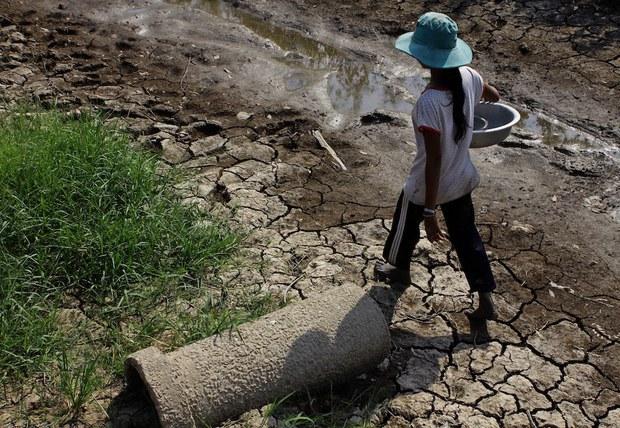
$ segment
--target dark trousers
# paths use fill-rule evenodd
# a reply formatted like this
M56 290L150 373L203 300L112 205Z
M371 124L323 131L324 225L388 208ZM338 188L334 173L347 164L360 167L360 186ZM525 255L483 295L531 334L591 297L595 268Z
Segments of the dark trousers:
M479 291L485 292L494 290L496 285L482 240L476 227L471 193L460 198L441 205L441 209L446 223L449 238L457 253L463 271L466 277L472 292ZM382 254L387 262L401 269L409 270L412 254L420 238L419 226L423 219L423 206L417 205L407 201L402 192L401 192L394 215L392 226Z

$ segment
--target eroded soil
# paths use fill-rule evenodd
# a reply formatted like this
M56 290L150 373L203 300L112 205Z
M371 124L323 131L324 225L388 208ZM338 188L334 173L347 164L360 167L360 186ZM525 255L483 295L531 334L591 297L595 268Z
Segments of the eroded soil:
M475 194L478 219L499 285L497 300L501 319L489 327L496 340L487 346L472 347L458 342L458 332L467 331L463 311L473 304L453 250L422 240L412 264L414 284L405 291L391 290L371 278L389 228L392 209L412 158L413 138L406 115L369 116L332 124L332 114L315 86L290 89L286 82L291 72L300 72L286 61L290 54L248 27L192 7L140 1L83 1L78 5L44 2L2 2L0 86L7 102L31 99L69 109L97 108L125 124L143 146L160 152L164 164L178 165L192 172L192 179L178 190L187 200L226 214L251 233L244 251L246 262L221 278L231 287L255 287L300 298L349 282L369 289L391 320L393 350L388 363L365 381L390 385L390 396L368 416L375 426L550 427L620 427L620 328L618 324L620 257L618 163L602 152L544 145L539 135L518 129L504 145L473 152L483 183ZM609 95L618 85L618 17L614 6L600 4L601 20L590 21L590 8L553 8L554 22L547 2L464 2L450 9L478 50L477 66L513 100L535 102L544 109L616 142L618 106ZM265 1L239 5L321 40L327 39L355 61L376 62L378 52L419 13L425 3L330 3L321 1L308 2ZM28 389L21 395L0 402L0 424L25 427L23 413L30 415L36 426L48 426L50 409ZM109 422L103 410L123 386L118 382L100 393L86 411L78 426L130 426L130 413ZM309 133L319 128L348 168L344 172ZM565 67L543 40L565 32ZM580 55L583 42L604 46L585 63L566 55L572 49ZM406 60L386 52L380 62L389 66ZM261 425L257 410L237 423ZM520 54L521 72L508 68ZM595 67L596 79L583 64Z

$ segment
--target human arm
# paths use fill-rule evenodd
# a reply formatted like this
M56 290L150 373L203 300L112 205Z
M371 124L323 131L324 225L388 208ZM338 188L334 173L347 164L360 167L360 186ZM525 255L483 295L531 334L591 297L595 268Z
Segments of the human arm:
M421 129L424 139L426 153L425 176L426 189L425 192L425 212L434 211L436 204L442 158L440 138L441 136L440 131L430 129ZM435 215L429 215L425 213L424 218L425 229L427 234L427 238L432 242L440 241L444 239L445 235L440 229Z
M485 82L483 84L483 89L481 98L485 101L494 102L498 102L500 98L498 90L494 87Z
M475 99L482 101L495 102L499 101L500 97L497 89L491 85L485 82L483 78L479 73L479 72L472 68L466 66L466 69L470 72L473 82L473 87Z

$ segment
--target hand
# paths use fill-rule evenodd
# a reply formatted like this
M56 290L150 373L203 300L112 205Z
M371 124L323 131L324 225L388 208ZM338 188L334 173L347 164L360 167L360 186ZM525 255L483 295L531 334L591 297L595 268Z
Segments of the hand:
M438 242L442 241L446 239L446 235L444 233L440 228L436 216L426 217L425 216L424 221L427 238L430 242Z
M500 99L499 93L496 88L486 83L485 82L483 86L482 99L485 101L494 103L499 101Z

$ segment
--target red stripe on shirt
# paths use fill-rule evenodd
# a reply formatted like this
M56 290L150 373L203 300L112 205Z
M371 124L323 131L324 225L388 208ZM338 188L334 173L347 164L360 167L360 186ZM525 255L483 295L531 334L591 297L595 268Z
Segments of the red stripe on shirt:
M428 133L438 135L438 136L442 134L441 133L440 130L424 125L422 125L418 127L418 129L419 131L424 134Z

